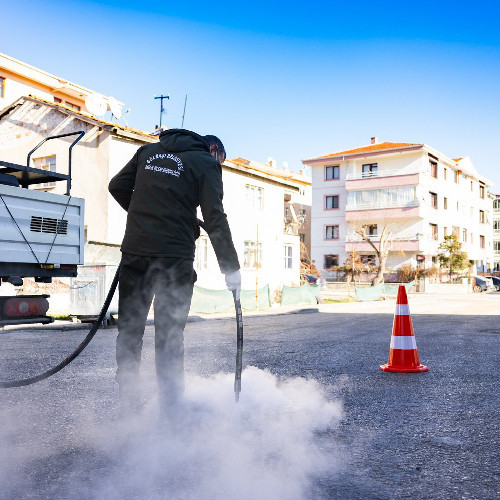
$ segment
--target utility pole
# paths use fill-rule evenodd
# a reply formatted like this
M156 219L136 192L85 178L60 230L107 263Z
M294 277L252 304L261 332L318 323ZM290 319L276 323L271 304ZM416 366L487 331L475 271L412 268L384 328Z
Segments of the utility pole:
M162 116L165 110L165 109L163 106L163 100L165 99L169 99L169 95L164 95L156 96L155 94L154 99L160 99L160 108L161 106L160 113L160 117L159 128L163 127L162 126Z

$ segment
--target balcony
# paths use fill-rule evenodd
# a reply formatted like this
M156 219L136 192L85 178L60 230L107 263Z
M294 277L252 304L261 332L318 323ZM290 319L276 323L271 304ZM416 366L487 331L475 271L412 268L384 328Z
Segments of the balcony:
M423 218L420 212L420 204L418 200L404 203L386 203L364 204L358 204L355 206L346 205L345 214L346 221L365 221L374 220L382 218L387 219L391 218L396 219L419 218Z
M402 172L397 170L380 170L375 172L371 172L347 174L345 184L346 190L350 190L373 189L383 187L403 186L410 185L416 185L421 182L423 173L415 170L406 172Z
M425 240L414 233L412 234L403 234L390 238L392 251L400 251L417 252L421 250L422 246L421 242ZM373 252L373 247L359 235L355 234L346 236L346 240L345 249L347 253L353 251L358 252ZM369 239L377 246L380 241L380 235L369 235Z

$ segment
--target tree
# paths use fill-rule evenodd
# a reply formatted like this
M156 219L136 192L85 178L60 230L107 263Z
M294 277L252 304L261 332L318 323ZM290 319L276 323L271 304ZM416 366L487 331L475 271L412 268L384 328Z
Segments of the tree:
M372 247L376 254L379 263L375 277L372 282L372 287L383 281L387 258L389 251L391 248L391 239L392 232L389 230L387 225L384 225L380 237L378 249L375 244L369 237L366 232L369 225L363 225L360 229L356 229L355 232L362 237L362 239L368 243Z
M439 245L438 249L440 252L438 256L441 266L449 269L450 278L455 271L466 269L469 265L469 261L467 253L462 250L462 244L458 241L458 237L455 233L448 236L444 236L444 241Z

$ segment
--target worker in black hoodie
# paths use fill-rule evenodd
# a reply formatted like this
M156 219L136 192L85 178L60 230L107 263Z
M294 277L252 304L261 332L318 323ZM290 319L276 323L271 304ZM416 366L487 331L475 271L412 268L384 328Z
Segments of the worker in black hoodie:
M109 191L118 203L128 212L126 228L121 248L122 259L120 268L118 334L116 348L117 370L116 377L120 390L120 401L125 412L133 410L141 404L138 385L143 335L148 312L154 295L155 343L155 360L159 391L160 411L168 411L179 400L184 388L184 360L183 333L190 306L196 274L193 268L196 238L200 235L196 208L201 207L204 223L229 290L234 290L239 298L241 279L238 260L223 205L222 164L226 156L222 142L215 136L201 136L188 130L172 129L161 133L159 142L140 147L132 158L110 182Z

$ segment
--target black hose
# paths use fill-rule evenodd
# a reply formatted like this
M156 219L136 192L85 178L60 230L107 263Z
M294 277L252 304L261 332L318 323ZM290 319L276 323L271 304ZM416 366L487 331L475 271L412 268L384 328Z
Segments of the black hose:
M85 348L90 342L96 333L99 327L103 321L115 292L119 279L120 265L116 272L107 296L97 320L93 324L88 334L75 351L68 356L60 363L47 371L33 377L19 380L4 382L6 381L0 381L0 388L12 388L30 385L45 379L60 371L76 358Z

